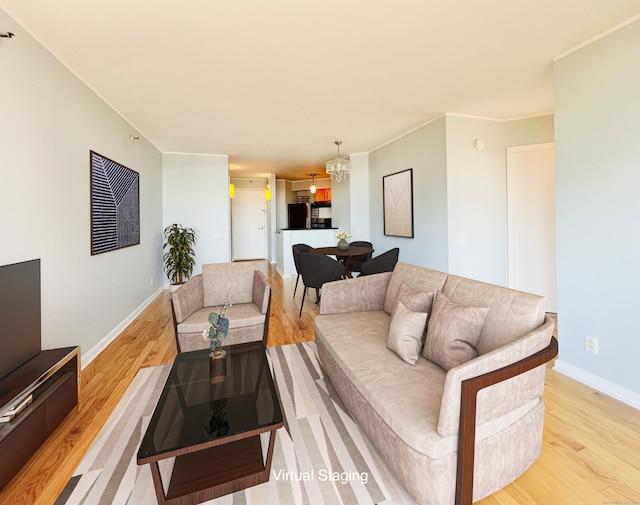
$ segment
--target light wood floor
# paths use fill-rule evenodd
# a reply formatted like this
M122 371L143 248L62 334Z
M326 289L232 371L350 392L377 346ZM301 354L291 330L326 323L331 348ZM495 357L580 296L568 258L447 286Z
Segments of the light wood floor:
M545 431L541 457L527 472L508 487L478 503L485 505L597 505L611 503L640 504L640 412L553 371L549 364L544 397L546 406ZM52 505L137 372L140 368L172 363L176 353L169 301L169 292L165 291L97 358L84 369L81 379L81 403L77 412L73 412L5 489L0 494L0 505ZM301 298L300 286L295 301L292 297L295 279L282 280L273 270L269 276L273 291L269 345L281 345L313 339L313 319L318 311L315 301L315 294L309 291L302 317L298 317Z

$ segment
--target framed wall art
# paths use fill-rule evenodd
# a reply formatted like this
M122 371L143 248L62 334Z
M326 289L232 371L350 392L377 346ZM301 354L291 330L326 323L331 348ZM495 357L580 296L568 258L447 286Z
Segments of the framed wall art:
M384 235L413 238L414 236L413 209L413 192L412 169L409 169L384 176L383 177L383 201Z
M140 244L139 173L138 173L94 151L90 151L91 245L91 254L94 255L130 246Z

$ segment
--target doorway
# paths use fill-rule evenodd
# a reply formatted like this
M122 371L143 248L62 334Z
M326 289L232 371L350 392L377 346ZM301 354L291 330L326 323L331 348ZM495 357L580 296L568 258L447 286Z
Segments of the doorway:
M266 205L264 189L255 188L236 188L231 207L232 241L232 261L263 259L267 257L266 240Z
M507 183L508 227L509 287L544 296L546 300L546 312L557 312L556 278L555 179L554 142L514 147L507 148Z

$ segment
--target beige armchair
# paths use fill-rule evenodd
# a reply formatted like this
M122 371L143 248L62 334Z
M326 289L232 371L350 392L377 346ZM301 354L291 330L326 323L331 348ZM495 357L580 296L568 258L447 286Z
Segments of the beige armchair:
M202 268L202 274L194 276L172 294L172 309L178 352L183 352L208 348L209 344L202 336L204 330L209 328L208 316L211 311L220 312L227 300L232 304L226 315L229 320L229 333L223 345L230 345L261 340L266 348L270 312L271 292L267 277L267 263L263 260L246 262L205 264Z

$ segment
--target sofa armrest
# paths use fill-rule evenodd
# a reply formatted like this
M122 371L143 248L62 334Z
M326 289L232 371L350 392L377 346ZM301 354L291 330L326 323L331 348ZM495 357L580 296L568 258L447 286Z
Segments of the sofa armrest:
M387 272L366 276L358 277L351 279L335 281L323 284L320 302L320 314L344 313L383 310L387 289L392 273Z
M471 505L473 500L473 491L477 402L478 395L481 391L522 375L536 369L544 368L545 364L557 356L558 352L558 343L556 338L551 336L549 345L537 352L516 362L494 371L463 381L461 392L456 479L455 505ZM546 315L546 320L551 319Z
M178 289L172 293L172 300L175 318L177 323L181 323L185 320L192 314L204 307L203 298L203 288L202 275L198 274L190 279Z
M266 314L269 307L269 302L271 291L267 278L263 272L256 270L254 273L252 301L261 311L261 313Z
M548 346L551 339L554 323L547 315L544 323L533 331L511 343L480 356L448 371L445 380L437 429L438 434L444 437L459 434L460 402L462 382L494 371L513 364L532 355ZM484 390L479 397L477 417L478 425L483 423L520 407L542 395L544 384L544 366L539 370L534 370L505 382L492 386L490 390Z

